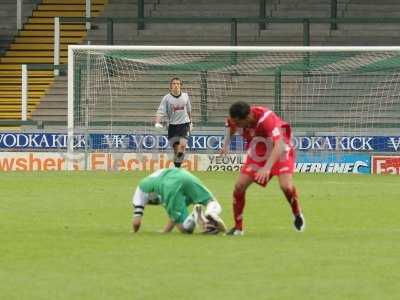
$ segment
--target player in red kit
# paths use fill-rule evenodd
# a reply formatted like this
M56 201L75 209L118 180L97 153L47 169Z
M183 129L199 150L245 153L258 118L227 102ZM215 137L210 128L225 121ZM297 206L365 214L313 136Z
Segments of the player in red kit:
M233 209L235 226L226 235L243 235L243 212L245 204L245 196L247 188L254 182L265 187L269 181L273 176L277 176L280 187L289 203L294 217L294 226L297 231L303 231L305 227L305 220L302 214L297 192L293 182L293 178L295 159L295 152L291 142L291 129L290 125L277 116L275 113L266 107L256 106L251 106L245 102L240 101L231 105L229 112L230 116L227 120L226 125L227 131L224 144L221 150L221 154L225 154L229 152L230 139L233 134L238 133L242 135L244 139L247 151L245 161L234 187L233 198Z

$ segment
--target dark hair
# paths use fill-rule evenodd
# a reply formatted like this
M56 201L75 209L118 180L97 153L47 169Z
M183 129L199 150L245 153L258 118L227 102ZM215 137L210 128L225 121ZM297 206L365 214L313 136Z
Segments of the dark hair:
M181 86L183 85L183 81L178 77L174 77L170 80L170 84L171 86L172 82L176 80L177 81L179 81Z
M250 111L250 106L247 102L241 101L237 101L230 106L229 113L231 118L238 119L244 119L249 115Z

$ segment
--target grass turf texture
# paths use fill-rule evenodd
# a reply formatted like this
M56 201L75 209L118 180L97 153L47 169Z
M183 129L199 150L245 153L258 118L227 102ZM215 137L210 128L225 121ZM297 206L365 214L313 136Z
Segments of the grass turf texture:
M242 237L184 235L174 232L166 236L157 233L167 221L162 207L146 207L143 227L138 235L131 234L131 195L137 182L145 173L80 172L72 173L15 173L0 173L1 198L0 203L0 291L1 299L249 299L395 299L400 293L400 279L399 178L387 176L343 175L295 175L308 226L303 234L293 230L289 207L280 192L275 178L267 189L254 186L249 191L245 215L246 235ZM224 208L223 219L231 226L231 190L237 173L196 173L217 196Z

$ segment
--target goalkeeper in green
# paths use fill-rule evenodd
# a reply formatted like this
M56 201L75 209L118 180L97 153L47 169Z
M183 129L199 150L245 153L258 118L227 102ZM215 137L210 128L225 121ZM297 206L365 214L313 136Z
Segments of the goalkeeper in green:
M141 225L145 207L148 204L159 204L164 207L169 217L169 221L165 226L163 233L169 233L175 226L181 233L192 233L197 225L201 226L204 230L204 233L215 234L226 231L226 227L219 215L222 210L220 205L214 196L204 185L199 179L186 170L179 168L172 168L170 169L162 169L155 172L141 180L133 196L133 219L132 224L133 232L138 232ZM193 212L190 214L187 207L193 203Z

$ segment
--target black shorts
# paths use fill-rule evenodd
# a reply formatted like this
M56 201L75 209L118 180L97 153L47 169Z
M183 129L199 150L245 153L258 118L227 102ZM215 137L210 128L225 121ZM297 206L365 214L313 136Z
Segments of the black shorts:
M185 123L181 124L170 124L168 127L168 140L174 144L179 143L179 138L183 138L188 139L189 132L190 128L190 123ZM173 141L170 140L172 139Z

